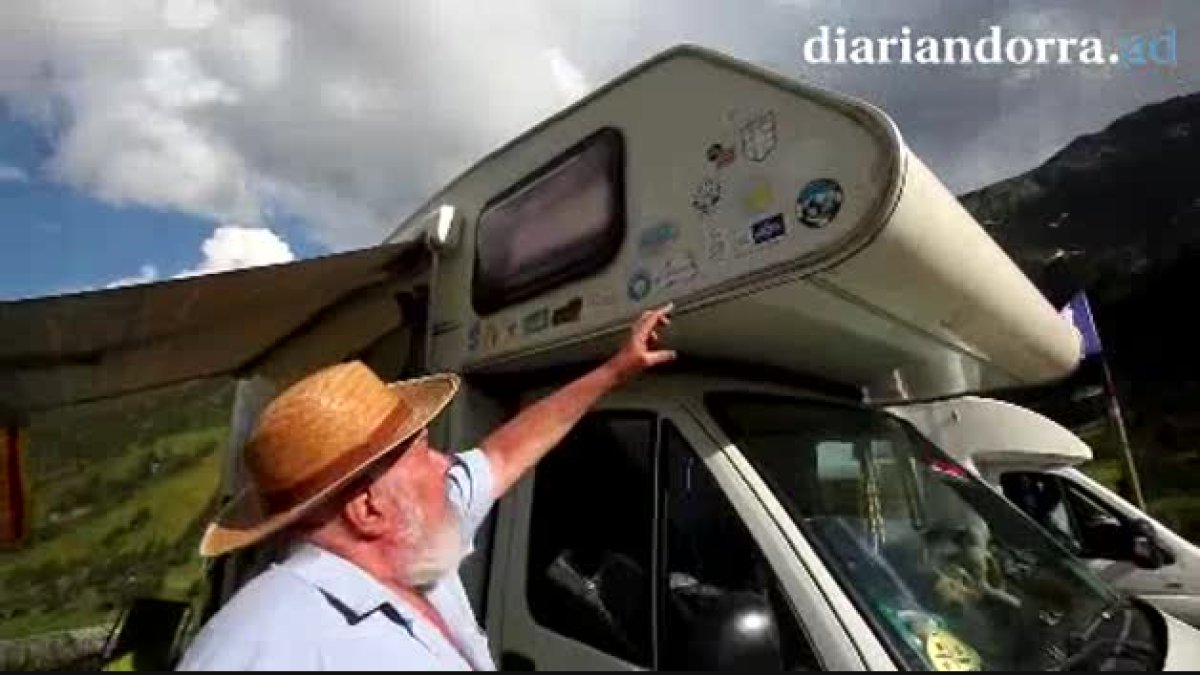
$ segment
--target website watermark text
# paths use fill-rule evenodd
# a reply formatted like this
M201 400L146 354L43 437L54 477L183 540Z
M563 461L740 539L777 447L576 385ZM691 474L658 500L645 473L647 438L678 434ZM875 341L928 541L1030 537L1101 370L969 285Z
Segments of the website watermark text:
M1107 40L1097 36L1044 36L1006 35L1003 26L991 25L985 35L975 37L915 35L909 26L902 27L898 34L883 36L852 35L845 27L821 25L815 35L803 40L803 59L810 64L914 64L925 65L992 64L1025 65L1076 65L1175 66L1178 62L1176 30L1170 27L1159 33L1130 34Z

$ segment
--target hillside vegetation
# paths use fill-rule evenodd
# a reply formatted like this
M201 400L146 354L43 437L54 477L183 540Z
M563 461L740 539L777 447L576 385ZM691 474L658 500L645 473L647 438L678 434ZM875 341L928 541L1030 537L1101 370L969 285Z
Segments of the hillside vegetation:
M232 395L231 382L197 382L161 391L67 409L40 416L31 422L26 458L32 489L33 530L29 543L19 550L0 553L0 639L10 639L69 629L111 624L131 598L149 596L200 601L204 590L204 568L196 551L202 528L215 509Z
M1200 287L1200 125L1199 92L1150 105L1119 118L1104 129L1077 138L1035 169L962 196L962 203L1059 308L1078 290L1087 290L1126 417L1130 439L1151 513L1193 541L1200 541L1200 499L1194 486L1200 461L1200 330L1180 314L1194 305L1194 290ZM1094 356L1067 382L1014 397L1069 425L1083 424L1104 414L1100 399L1082 400L1077 393L1104 381ZM1094 441L1099 471L1114 479L1111 467L1120 466L1115 434L1103 427Z

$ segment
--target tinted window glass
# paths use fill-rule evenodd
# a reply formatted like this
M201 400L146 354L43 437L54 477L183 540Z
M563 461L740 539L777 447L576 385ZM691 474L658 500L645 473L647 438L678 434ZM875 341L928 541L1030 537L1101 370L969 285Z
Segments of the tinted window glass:
M559 445L536 468L527 577L528 601L534 620L555 632L580 641L633 664L650 667L651 549L654 533L653 447L654 422L651 416L599 413L585 417Z
M594 134L508 191L493 199L480 214L477 229L476 264L472 290L476 312L487 314L599 269L616 255L624 235L623 140L619 131L609 128Z
M662 623L660 650L661 667L668 669L711 669L715 668L808 670L820 668L814 653L779 585L745 525L698 456L674 427L666 422L663 428L665 498ZM726 621L754 627L756 617L766 617L768 625L757 628L773 632L779 651L779 659L763 659L759 650L747 650L745 644L710 644L711 629L703 628L724 616ZM733 640L737 632L718 631Z

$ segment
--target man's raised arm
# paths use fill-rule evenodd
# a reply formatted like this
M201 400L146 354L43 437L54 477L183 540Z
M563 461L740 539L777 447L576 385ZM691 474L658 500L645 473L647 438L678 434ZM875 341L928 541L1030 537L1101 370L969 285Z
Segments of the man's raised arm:
M634 324L628 341L616 354L603 364L525 409L487 436L481 443L481 450L489 458L495 485L495 497L499 499L531 467L560 442L589 409L605 394L649 368L674 359L675 351L657 349L658 329L668 324L672 304L661 308L644 312Z

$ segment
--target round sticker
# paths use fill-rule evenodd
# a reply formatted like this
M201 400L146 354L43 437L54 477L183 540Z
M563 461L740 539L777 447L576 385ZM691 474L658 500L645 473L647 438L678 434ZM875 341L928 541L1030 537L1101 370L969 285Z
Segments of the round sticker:
M652 286L652 281L648 273L642 270L638 270L629 278L627 286L627 293L629 298L634 301L640 301L648 295Z
M796 215L799 222L811 228L822 228L829 224L837 215L844 198L843 192L839 184L831 179L819 179L810 182L799 193L796 203Z
M953 634L948 631L939 629L931 632L925 642L926 653L934 668L939 671L976 671L981 669L981 661L976 651Z

